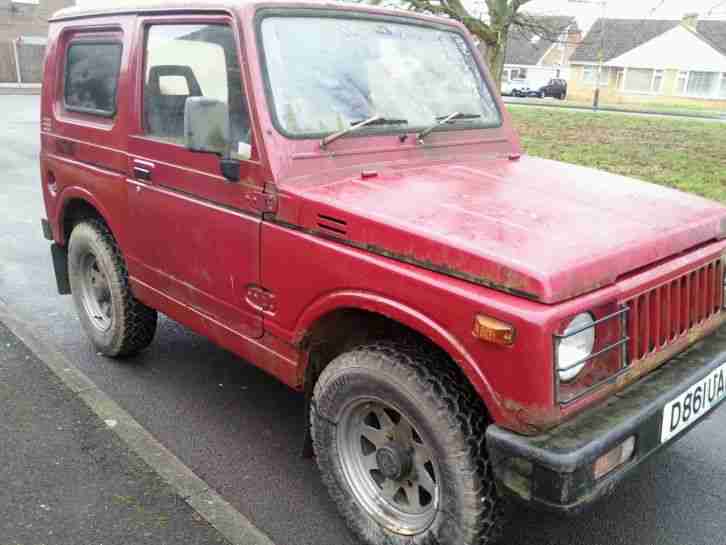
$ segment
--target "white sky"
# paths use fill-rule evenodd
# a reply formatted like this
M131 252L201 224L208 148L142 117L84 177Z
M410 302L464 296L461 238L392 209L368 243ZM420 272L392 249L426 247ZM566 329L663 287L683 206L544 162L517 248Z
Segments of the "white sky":
M698 12L702 18L711 18L726 19L726 0L607 0L606 14L608 17L631 18L646 18L679 19L686 13ZM599 0L579 0L533 0L525 6L526 11L557 15L571 15L577 17L580 27L587 30L596 19L601 16L603 10ZM77 4L85 6L114 5L122 5L126 3L140 3L144 0L76 0ZM474 11L479 12L484 4L483 0L463 0L468 4L475 6Z

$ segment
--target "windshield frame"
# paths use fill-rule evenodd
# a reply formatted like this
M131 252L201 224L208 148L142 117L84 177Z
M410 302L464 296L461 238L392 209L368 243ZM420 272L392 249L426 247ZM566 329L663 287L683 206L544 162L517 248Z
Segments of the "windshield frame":
M331 131L310 133L293 133L288 131L279 120L269 73L262 31L262 24L265 19L272 17L285 18L327 18L384 22L423 27L456 34L460 36L475 59L481 54L472 47L470 39L460 27L442 22L431 21L409 16L349 9L306 7L265 7L256 11L254 21L255 37L266 102L272 123L278 133L291 140L319 140L333 133ZM468 130L478 130L497 129L503 127L504 119L498 97L493 91L492 83L479 62L475 62L476 68L492 99L498 118L496 122L485 122L474 119L461 121L436 128L432 133ZM381 126L367 126L346 135L346 139L376 136L411 134L426 129L429 125L385 125Z

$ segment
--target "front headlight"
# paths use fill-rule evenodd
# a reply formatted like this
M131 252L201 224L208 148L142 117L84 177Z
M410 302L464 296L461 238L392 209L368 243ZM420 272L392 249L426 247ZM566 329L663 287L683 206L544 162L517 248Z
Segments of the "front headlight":
M576 365L575 364L592 354L595 343L595 334L594 319L590 313L583 313L576 316L568 325L559 341L556 352L558 372L560 381L565 382L571 381L584 369L586 362Z

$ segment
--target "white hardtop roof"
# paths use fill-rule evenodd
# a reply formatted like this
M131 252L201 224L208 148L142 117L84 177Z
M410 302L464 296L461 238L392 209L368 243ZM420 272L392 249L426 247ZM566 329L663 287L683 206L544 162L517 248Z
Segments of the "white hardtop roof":
M327 0L165 0L138 0L113 7L74 6L62 9L56 12L49 20L54 21L81 18L143 13L193 11L232 11L244 6L254 5L299 8L311 7L337 9L346 9L364 12L371 12L395 15L401 17L411 17L446 22L447 19L414 13L406 11L353 2L346 2Z

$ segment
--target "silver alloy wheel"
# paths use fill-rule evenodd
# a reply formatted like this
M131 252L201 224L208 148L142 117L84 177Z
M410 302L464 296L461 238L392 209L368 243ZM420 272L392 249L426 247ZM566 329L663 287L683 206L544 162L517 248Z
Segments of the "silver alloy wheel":
M355 399L345 407L337 427L337 444L342 468L351 490L359 503L376 521L391 531L404 535L414 535L425 531L433 521L438 510L440 490L439 480L440 476L433 454L421 435L402 412L386 402L371 397Z
M89 252L82 257L80 264L80 274L81 300L85 311L92 325L100 331L105 332L112 326L112 299L107 275L100 269L96 256Z

